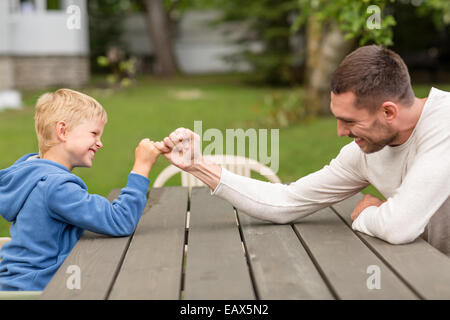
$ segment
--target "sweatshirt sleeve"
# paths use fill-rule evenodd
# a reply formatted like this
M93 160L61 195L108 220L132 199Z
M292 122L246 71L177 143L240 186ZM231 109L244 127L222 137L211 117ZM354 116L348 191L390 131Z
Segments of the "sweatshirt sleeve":
M93 232L115 236L125 236L131 234L135 229L145 206L147 200L146 195L149 184L149 179L137 174L129 173L127 186L122 189L119 198L110 203L108 199L98 195L88 193L87 189L82 180L73 175L73 178L61 177L57 178L51 184L47 191L47 201L51 216L55 219Z
M411 242L421 235L431 218L450 196L449 180L450 176L450 137L443 137L432 145L421 151L417 158L394 195L378 207L374 206L368 207L353 221L352 228L356 230L382 239L393 244L402 244Z
M235 207L253 217L277 223L287 223L306 216L332 204L349 197L366 187L368 183L361 173L360 152L357 145L349 144L342 149L337 158L332 160L330 164L318 171L301 178L295 182L287 185L278 183L265 182L238 175L230 172L223 168L219 184L212 193L228 201Z

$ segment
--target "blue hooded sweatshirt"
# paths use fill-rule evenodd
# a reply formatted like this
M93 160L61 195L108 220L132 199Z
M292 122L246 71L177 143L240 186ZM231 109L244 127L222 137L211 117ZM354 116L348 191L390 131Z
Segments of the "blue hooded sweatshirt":
M114 236L126 236L131 234L135 229L146 203L146 195L150 180L138 174L129 173L127 186L122 189L118 198L111 203L105 198L98 195L89 194L84 182L62 165L46 159L32 158L37 154L29 154L22 157L12 166L0 171L0 213L7 221L11 222L10 233L12 240L3 246L0 252L0 290L43 290L81 236L85 229L94 232Z

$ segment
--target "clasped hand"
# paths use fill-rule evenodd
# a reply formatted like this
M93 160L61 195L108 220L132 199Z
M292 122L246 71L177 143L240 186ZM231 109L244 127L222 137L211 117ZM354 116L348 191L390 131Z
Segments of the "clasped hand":
M174 165L181 169L181 170L189 172L193 168L195 164L200 163L202 160L200 141L199 135L186 128L178 128L160 142L155 142L154 144L167 159Z

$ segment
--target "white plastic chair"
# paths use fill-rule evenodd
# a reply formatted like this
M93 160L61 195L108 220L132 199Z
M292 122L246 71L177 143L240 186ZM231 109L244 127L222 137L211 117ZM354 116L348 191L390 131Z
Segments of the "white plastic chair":
M9 237L0 237L0 248L5 244L10 241L11 241L11 238Z
M255 160L240 156L228 155L214 155L210 156L204 156L204 158L221 166L232 172L243 176L250 177L251 175L251 171L255 171L266 178L271 182L276 183L281 183L281 182L277 175L268 167ZM193 186L204 186L204 183L192 175L185 172L173 165L170 165L161 172L156 179L152 187L161 187L173 176L181 171L181 182L182 186L187 186L190 191Z

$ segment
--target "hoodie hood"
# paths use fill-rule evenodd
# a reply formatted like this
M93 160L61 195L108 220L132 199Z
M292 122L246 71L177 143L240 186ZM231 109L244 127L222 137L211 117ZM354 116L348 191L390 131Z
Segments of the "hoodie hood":
M45 180L49 173L58 173L56 172L66 173L70 172L66 167L50 160L42 159L33 159L38 154L33 153L23 156L10 167L0 171L0 215L4 217L7 221L11 222L15 220L23 205L26 200L39 181ZM28 158L33 157L32 159Z

